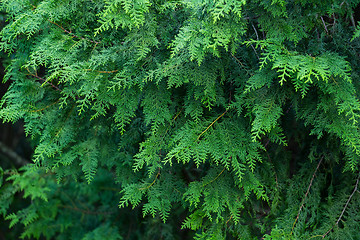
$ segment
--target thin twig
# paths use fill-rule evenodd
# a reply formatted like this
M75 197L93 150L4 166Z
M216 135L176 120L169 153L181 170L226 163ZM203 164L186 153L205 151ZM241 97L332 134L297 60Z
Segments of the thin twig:
M223 116L227 113L228 110L226 110L226 111L216 118L203 132L198 136L197 140L199 140L202 135L216 122Z
M204 187L210 184L220 177L220 175L224 172L225 168L225 166L222 171L213 179L209 182L205 184L202 185L202 187Z
M348 199L339 217L334 225L323 235L322 236L323 239L328 233L330 233L333 228L337 225L338 225L347 208L349 203L353 196L356 191L358 191L358 187L360 178L360 172L359 172L354 189L352 193Z
M58 91L63 91L51 82L47 81L47 80L36 75L31 75L34 77L42 81L44 82L42 83L49 83L47 84L51 85L51 87Z
M254 25L252 23L252 26L254 30L258 41L259 41L259 36L256 29Z
M320 17L322 21L327 34L329 33L324 20L322 16Z
M78 36L74 34L70 31L67 30L60 25L50 20L47 20L51 23L59 27L60 28L66 33L72 36L73 37L87 41L92 42L90 43L100 44L100 42L93 40L89 39L79 36Z
M94 43L96 44L94 45L96 45L102 42L100 42L93 40L89 39L79 36L78 36L74 34L70 31L67 30L60 25L48 19L47 21L57 26L63 30L64 32L69 34L73 37L81 39L87 41ZM33 8L32 10L35 11L33 10L37 9L37 6L36 6L32 4L31 4Z
M252 43L251 46L253 50L254 51L256 56L259 61L260 61L260 58L254 46L253 45Z
M355 15L351 14L350 19L352 24L354 28L356 28L355 19L354 21L354 16Z
M48 108L56 104L61 100L59 98L58 100L40 109L32 110L29 112L39 112L43 111Z
M302 202L300 208L299 208L297 216L293 224L292 229L290 235L292 235L295 225L299 218L300 214L301 211L304 206L306 198L309 193L311 187L317 171L319 168L322 161L324 157L325 156L322 156L314 172L311 180L306 193L303 199L302 198Z
M231 220L233 216L229 216L231 217L226 221L226 226L230 220Z
M19 155L9 147L4 144L1 141L0 144L0 152L4 153L5 154L14 161L17 165L21 165L22 166L28 164L29 162L31 162L24 158Z
M237 58L236 57L233 53L230 53L232 57L236 60L236 62L242 66L247 73L247 74L252 75L254 74L252 74L247 70L245 65Z
M153 184L154 186L154 184L158 178L160 174L160 167L157 174L158 175L156 175L154 180L149 186L141 188L138 189L141 190L145 190L149 189Z
M36 78L41 81L42 81L43 84L46 83L50 84L52 88L53 88L58 91L63 91L51 82L46 80L46 79L43 78L38 76L36 72L34 73L36 74L29 72L31 71L27 68L25 69L28 71L29 75L30 75Z
M231 53L231 56L245 69L246 69L245 65L237 58L235 57L233 53Z

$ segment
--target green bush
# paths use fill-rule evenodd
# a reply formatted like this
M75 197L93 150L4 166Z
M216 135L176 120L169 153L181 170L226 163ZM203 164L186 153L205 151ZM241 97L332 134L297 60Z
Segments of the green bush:
M26 133L34 145L33 163L20 169L4 169L0 198L0 212L12 227L16 224L24 227L19 237L55 239L339 239L360 239L359 225L360 221L359 160L360 156L359 43L360 28L356 26L357 15L353 12L360 1L350 0L252 0L61 0L1 0L1 10L7 14L7 23L0 33L0 48L12 58L3 81L11 81L11 86L1 101L0 118L5 122L24 121ZM20 206L11 202L20 196L27 200Z

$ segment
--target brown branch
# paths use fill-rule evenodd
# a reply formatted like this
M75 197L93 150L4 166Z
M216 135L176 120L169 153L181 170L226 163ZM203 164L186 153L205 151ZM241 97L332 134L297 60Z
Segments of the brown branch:
M36 75L31 75L34 77L42 81L44 82L42 83L47 83L51 85L51 87L55 89L56 90L61 92L62 90L55 85L51 82L47 81L47 80Z
M51 87L55 89L56 90L61 92L62 90L55 85L51 82L46 80L46 79L43 78L38 76L36 72L34 73L36 74L29 72L31 71L27 68L25 69L28 71L29 75L30 75L41 81L43 84L47 83L51 85Z
M146 190L150 188L156 181L160 175L160 167L157 174L155 177L154 181L149 185L147 187L139 188L139 190Z
M56 104L61 100L59 98L58 100L40 109L32 110L29 112L39 112L43 111L48 108Z
M89 39L79 36L78 36L74 34L70 31L67 30L60 25L48 19L47 21L53 24L62 29L65 33L69 34L73 37L87 41L94 43L96 44L94 45L96 45L102 42L100 42L93 40ZM37 10L37 6L36 6L32 4L31 4L33 8L33 12L36 8Z
M73 37L87 41L88 41L97 45L98 44L100 44L100 42L86 38L73 34L72 32L67 30L60 25L50 20L47 20L51 23L59 27L60 28L66 33L72 36Z
M295 225L299 218L300 214L301 211L305 203L305 201L312 185L314 179L317 171L319 168L322 161L324 157L325 156L322 156L314 172L311 180L306 193L301 203L301 205L298 211L297 217L296 218L293 224L292 229L290 235L292 235Z
M251 73L247 70L245 65L237 58L235 56L233 53L230 53L231 55L236 61L238 63L242 66L247 73L248 74L251 76L254 74Z
M205 129L197 138L198 141L202 135L216 122L229 111L227 110L219 116Z
M113 211L109 212L92 211L87 208L88 207L83 204L84 203L78 202L82 205L87 209L82 209L78 207L71 197L65 191L61 191L61 192L65 197L69 199L70 203L73 206L65 205L60 205L60 207L69 209L80 212L83 214L90 215L108 215L112 213L113 213Z
M245 65L237 58L235 56L232 52L231 55L244 69L246 69Z
M230 218L226 221L226 225L227 225L229 221L234 217L230 216Z
M207 183L202 185L202 187L204 187L210 184L219 178L221 174L225 171L226 167L224 167L220 173L213 179L209 182Z
M228 109L224 112L213 121L201 134L197 137L196 141L198 141L203 134L208 131L209 127L210 129L211 127L212 126L222 117L228 112Z
M336 222L326 233L322 235L322 238L325 238L326 235L330 233L333 228L337 225L338 225L348 206L355 192L358 191L358 187L360 178L360 173L359 171L358 177L356 181L356 183L353 191L349 197L339 217Z

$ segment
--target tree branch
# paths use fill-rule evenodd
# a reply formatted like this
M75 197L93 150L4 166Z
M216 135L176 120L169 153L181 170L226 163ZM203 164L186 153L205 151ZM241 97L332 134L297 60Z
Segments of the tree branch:
M25 69L28 71L29 75L30 75L41 81L43 84L48 83L50 86L51 84L51 87L58 91L63 91L55 85L49 81L43 78L38 76L36 72L34 73L36 74L29 72L31 71L27 68Z
M73 37L87 41L88 41L97 45L97 44L101 43L100 42L93 40L89 39L79 36L78 36L74 34L70 31L67 30L60 25L50 20L47 21L57 26L63 30L64 32L72 36Z
M307 194L308 195L314 179L317 171L318 170L321 163L324 157L325 156L322 156L314 172L311 180L306 193L302 201L300 208L299 208L297 216L293 224L292 229L290 235L292 235L295 225L299 218L300 214L301 211L304 206L306 198L307 198Z
M359 171L358 177L356 181L356 183L353 191L349 197L339 217L334 225L323 235L322 236L323 239L326 235L330 233L333 228L339 223L346 210L346 209L348 206L355 192L358 191L358 187L360 178L360 173Z

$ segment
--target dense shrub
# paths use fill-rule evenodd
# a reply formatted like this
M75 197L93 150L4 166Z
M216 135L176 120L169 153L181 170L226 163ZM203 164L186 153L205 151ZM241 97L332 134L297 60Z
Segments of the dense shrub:
M0 48L11 57L4 80L12 83L1 101L0 117L4 122L24 120L26 133L34 145L33 163L18 169L4 169L0 200L0 212L11 225L24 225L21 237L56 239L306 239L360 239L359 190L360 125L359 78L359 42L360 28L356 28L357 15L353 12L360 1L316 0L207 0L1 0L1 9L6 13L8 21L0 34ZM19 195L28 200L20 206L11 203Z

